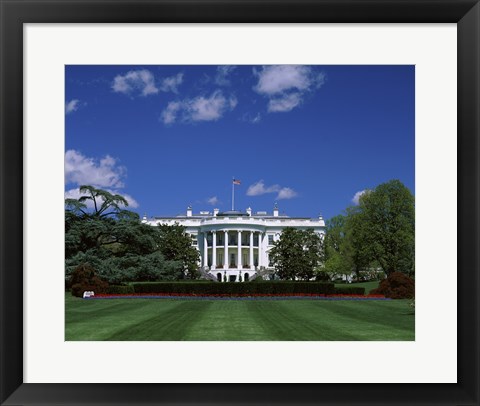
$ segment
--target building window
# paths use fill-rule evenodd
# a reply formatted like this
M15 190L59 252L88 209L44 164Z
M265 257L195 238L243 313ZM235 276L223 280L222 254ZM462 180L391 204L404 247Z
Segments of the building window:
M223 252L219 251L217 253L217 267L221 268L222 266L223 268Z
M196 234L192 234L191 236L192 240L192 245L198 245L198 239Z
M243 266L248 268L250 264L249 263L249 253L247 252L243 252Z
M273 245L274 243L274 235L270 234L268 236L268 243L269 245Z

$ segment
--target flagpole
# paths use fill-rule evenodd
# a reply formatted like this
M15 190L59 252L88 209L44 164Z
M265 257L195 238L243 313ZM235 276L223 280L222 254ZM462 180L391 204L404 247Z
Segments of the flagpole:
M232 177L232 211L234 211L234 185L235 187L234 179L236 178Z

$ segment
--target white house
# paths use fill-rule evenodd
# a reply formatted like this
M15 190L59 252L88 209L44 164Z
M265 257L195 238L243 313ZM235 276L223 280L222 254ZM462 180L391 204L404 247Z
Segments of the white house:
M315 219L299 217L290 217L279 213L279 209L275 203L272 215L263 210L254 213L250 207L245 212L237 211L229 211L221 212L217 209L211 211L201 211L197 214L193 213L192 207L188 207L186 214L173 217L154 217L148 220L145 215L141 222L154 226L162 224L171 225L177 223L187 228L186 232L192 236L194 246L199 250L201 257L201 266L220 281L226 278L230 281L247 280L253 276L260 268L272 268L269 258L269 252L275 242L279 237L285 227L292 227L303 230L312 229L319 234L325 234L325 223L321 215Z

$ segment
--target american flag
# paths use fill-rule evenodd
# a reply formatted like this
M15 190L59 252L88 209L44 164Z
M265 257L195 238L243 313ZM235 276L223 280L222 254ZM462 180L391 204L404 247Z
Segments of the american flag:
M241 181L237 179L233 179L233 184L238 185L242 184L241 183Z

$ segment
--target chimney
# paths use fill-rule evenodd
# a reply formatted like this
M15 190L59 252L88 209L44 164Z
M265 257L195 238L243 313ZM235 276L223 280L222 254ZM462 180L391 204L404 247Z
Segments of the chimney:
M213 212L213 216L216 217L219 212L219 209L218 208L214 208Z
M278 217L279 213L278 206L276 202L275 202L273 211L273 215L274 217Z
M192 215L192 208L190 204L187 208L187 217L191 217Z
M141 222L142 223L144 224L147 223L147 216L145 213L144 215Z
M252 211L251 207L248 207L246 211L249 217L250 216L252 215Z

